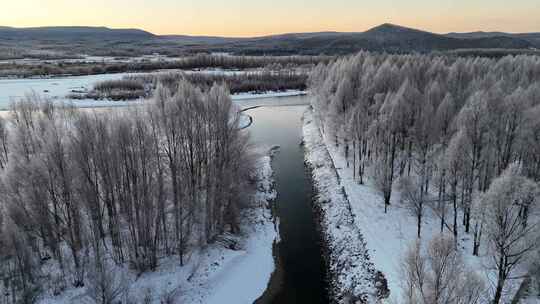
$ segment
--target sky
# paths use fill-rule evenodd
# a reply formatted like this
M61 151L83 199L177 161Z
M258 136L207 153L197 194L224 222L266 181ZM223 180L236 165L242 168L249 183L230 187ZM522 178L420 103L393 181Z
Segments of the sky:
M293 32L338 31L352 32L365 30L383 23L390 23L417 28L439 33L477 31L540 32L540 0L346 0L150 0L2 0L0 12L0 25L18 27L78 25L83 26L105 26L115 28L140 28L156 34L181 34L244 37Z

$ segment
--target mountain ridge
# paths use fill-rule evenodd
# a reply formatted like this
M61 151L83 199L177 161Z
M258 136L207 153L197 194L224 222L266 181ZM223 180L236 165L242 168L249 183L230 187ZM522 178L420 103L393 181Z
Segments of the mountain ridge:
M152 50L159 51L162 46L194 52L203 51L226 52L251 55L322 54L348 54L363 50L393 52L420 52L443 51L462 49L527 49L540 48L540 33L520 33L486 32L479 31L466 33L453 33L441 34L389 23L384 23L362 32L342 32L330 31L295 33L288 33L251 37L230 37L191 35L157 35L147 31L138 29L117 29L105 27L61 26L18 28L0 26L0 41L16 42L25 41L53 41L62 42L66 44L77 43L84 46L85 41L107 42L138 41L145 46L152 45Z

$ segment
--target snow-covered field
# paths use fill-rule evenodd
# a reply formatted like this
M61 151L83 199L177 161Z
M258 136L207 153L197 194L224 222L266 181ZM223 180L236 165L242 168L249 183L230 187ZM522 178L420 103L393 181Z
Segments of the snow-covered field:
M409 246L415 242L417 233L415 217L411 216L406 209L400 206L400 195L396 188L393 192L391 204L387 214L384 214L384 204L382 196L375 191L368 181L365 185L360 185L353 178L352 168L348 168L342 152L322 136L315 122L312 118L312 112L308 111L305 115L304 122L304 138L308 151L307 160L315 167L314 174L318 188L328 189L327 196L321 200L331 201L335 208L335 201L341 201L343 196L342 190L347 198L354 218L354 223L362 234L370 257L376 269L382 271L387 280L390 291L390 296L386 303L403 303L403 287L401 283L402 274L401 270L402 260ZM473 269L484 278L488 289L484 302L488 302L489 294L493 294L495 279L493 270L487 269L492 257L486 254L486 249L481 246L480 257L472 256L472 237L459 230L459 247L468 268ZM422 235L424 246L434 236L440 233L440 220L431 210L427 210L423 220ZM509 303L522 280L509 281L505 292L507 296L503 303ZM340 222L348 211L343 212L326 224L341 227ZM334 165L338 176L327 167ZM322 152L313 153L314 148ZM323 170L329 171L325 173L316 173ZM335 233L340 232L334 228ZM329 153L328 158L324 153Z
M233 237L238 245L238 249L233 250L217 243L192 253L189 259L183 267L179 266L178 258L173 257L161 259L157 271L145 273L139 276L126 268L110 265L110 272L115 274L115 280L124 282L127 287L127 297L123 297L122 302L128 299L138 299L137 303L146 298L150 299L150 303L162 303L167 295L173 296L175 303L193 304L197 303L220 304L224 303L251 304L263 293L274 270L274 261L272 253L273 242L278 238L278 233L275 228L269 206L275 198L277 194L273 187L273 172L271 166L271 158L266 151L258 158L256 175L257 181L257 190L253 196L252 205L243 213L242 233L241 237ZM70 288L56 297L49 294L43 295L38 302L42 304L92 303L86 293L86 288Z
M369 303L375 303L377 291L375 287L375 269L371 261L362 235L363 231L355 224L356 220L351 211L349 201L337 175L330 156L322 140L320 132L312 119L311 113L308 109L304 116L303 131L306 163L311 167L314 186L317 193L315 207L319 214L321 223L321 228L326 249L326 258L329 269L330 283L330 295L340 303L351 303L349 297L358 297Z

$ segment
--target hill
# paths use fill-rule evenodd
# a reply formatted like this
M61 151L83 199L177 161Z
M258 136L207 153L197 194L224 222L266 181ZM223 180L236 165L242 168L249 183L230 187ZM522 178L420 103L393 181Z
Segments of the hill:
M0 27L0 39L5 40L48 40L71 41L98 40L137 40L155 38L154 34L138 29L113 29L105 27L56 26L54 27L34 27L26 28Z
M532 43L522 38L501 36L461 38L448 36L386 23L363 32L355 32L347 33L331 32L287 34L232 41L222 46L234 47L244 53L258 54L298 52L306 54L344 54L356 52L362 50L397 52L422 52L441 51L468 48L490 48L524 49L533 47Z

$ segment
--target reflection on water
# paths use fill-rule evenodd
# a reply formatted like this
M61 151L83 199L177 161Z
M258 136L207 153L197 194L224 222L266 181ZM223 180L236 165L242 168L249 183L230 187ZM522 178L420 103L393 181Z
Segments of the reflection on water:
M266 107L249 110L248 114L253 117L253 125L249 128L253 140L256 144L277 145L281 147L280 151L273 160L278 197L275 204L275 212L279 219L279 227L281 240L275 246L274 253L278 269L273 275L271 282L267 291L257 303L307 303L312 304L328 302L326 290L324 266L321 255L321 249L311 206L312 190L310 179L305 169L303 151L300 145L302 124L301 118L306 106L282 106L278 107ZM288 102L294 102L295 98L300 102L304 98L292 97Z

